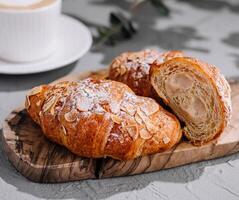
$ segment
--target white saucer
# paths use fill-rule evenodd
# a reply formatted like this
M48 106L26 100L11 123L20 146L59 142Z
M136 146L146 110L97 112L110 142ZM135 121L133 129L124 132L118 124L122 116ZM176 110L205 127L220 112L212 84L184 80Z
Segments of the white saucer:
M0 74L28 74L42 72L51 70L59 68L67 65L77 60L81 57L90 49L92 42L92 36L90 32L86 26L80 22L75 19L65 15L61 15L61 30L59 34L59 39L58 46L56 50L52 55L45 59L40 61L27 63L11 63L6 61L0 60Z

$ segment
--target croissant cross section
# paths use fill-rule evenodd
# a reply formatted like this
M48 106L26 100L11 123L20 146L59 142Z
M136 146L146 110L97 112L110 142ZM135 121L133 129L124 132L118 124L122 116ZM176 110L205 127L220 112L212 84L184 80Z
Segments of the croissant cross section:
M151 67L151 83L158 95L173 111L177 115L179 119L185 123L183 130L184 133L189 140L196 145L200 145L218 137L223 131L228 124L231 117L231 95L230 97L231 90L229 85L223 76L215 66L206 63L193 58L185 57L177 57L165 62L160 65L154 64Z

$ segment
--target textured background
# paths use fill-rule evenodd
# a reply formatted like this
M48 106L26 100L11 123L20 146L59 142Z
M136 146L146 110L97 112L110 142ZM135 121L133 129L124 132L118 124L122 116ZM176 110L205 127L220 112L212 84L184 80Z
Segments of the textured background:
M112 48L107 47L98 52L90 52L77 62L62 69L36 75L14 76L0 75L0 119L1 123L10 111L19 105L23 101L26 90L36 85L50 82L64 75L88 70L104 68L113 57L126 50L138 50L148 47L159 48L163 50L180 49L192 56L195 56L218 66L227 77L239 76L239 1L217 0L194 0L190 1L180 0L167 0L167 4L171 10L171 17L160 17L154 9L148 3L141 7L135 14L135 18L140 28L138 34L131 40L123 42ZM64 184L38 184L30 182L23 177L10 165L5 156L0 145L0 200L58 199L154 199L223 199L239 199L239 154L211 161L207 161L163 171L136 176L101 180L91 180L75 182ZM129 8L127 1L107 0L90 0L86 1L72 0L64 0L63 7L63 12L73 14L97 24L107 24L108 12Z

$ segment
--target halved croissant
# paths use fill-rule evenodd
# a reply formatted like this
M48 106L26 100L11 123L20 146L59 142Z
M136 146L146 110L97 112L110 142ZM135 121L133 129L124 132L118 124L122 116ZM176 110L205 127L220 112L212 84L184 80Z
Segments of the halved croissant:
M195 144L201 144L207 142L220 135L228 123L231 115L231 108L230 87L224 77L222 76L217 68L204 62L192 58L182 57L178 57L165 62L161 65L153 64L151 68L151 82L157 93L163 100L185 124L184 132L187 138Z
M45 135L50 139L64 146L74 153L80 156L98 158L108 156L113 158L122 160L135 158L143 155L156 153L170 148L180 140L181 136L181 131L180 124L176 117L165 110L152 99L145 97L136 96L129 87L122 83L108 80L98 80L89 78L78 82L63 82L53 85L45 85L37 87L31 90L26 99L26 109L34 121L40 125Z
M155 50L145 50L137 52L129 52L123 53L119 56L114 59L110 66L109 77L110 79L122 82L128 85L137 95L151 97L155 97L155 92L152 87L149 75L151 64L155 63L160 64L174 57L180 57L184 54L180 51L170 51L165 53L161 53Z

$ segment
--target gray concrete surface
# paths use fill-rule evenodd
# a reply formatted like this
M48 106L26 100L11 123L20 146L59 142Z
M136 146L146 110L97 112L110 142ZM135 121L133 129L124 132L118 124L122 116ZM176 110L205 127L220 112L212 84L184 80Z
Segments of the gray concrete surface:
M89 70L102 68L108 64L113 57L126 50L139 50L143 48L152 47L164 50L175 49L182 49L191 56L195 56L218 66L227 77L239 76L239 2L224 0L202 0L196 1L172 0L166 2L171 10L171 17L159 17L156 10L148 4L141 7L134 13L134 18L138 23L140 29L137 35L131 40L123 42L112 48L106 47L97 52L90 52L77 62L67 67L53 71L34 75L14 76L0 75L0 122L2 122L9 112L16 107L23 101L26 90L36 85L49 82L64 75ZM170 199L214 199L218 200L233 199L239 199L239 154L211 161L203 162L158 172L128 177L99 180L91 180L60 184L38 184L30 182L23 177L10 165L5 156L0 145L0 200L6 200L73 199ZM90 0L86 1L74 0L64 0L63 7L64 12L77 15L97 24L107 24L108 12L124 9L126 14L129 7L129 1L105 0Z

